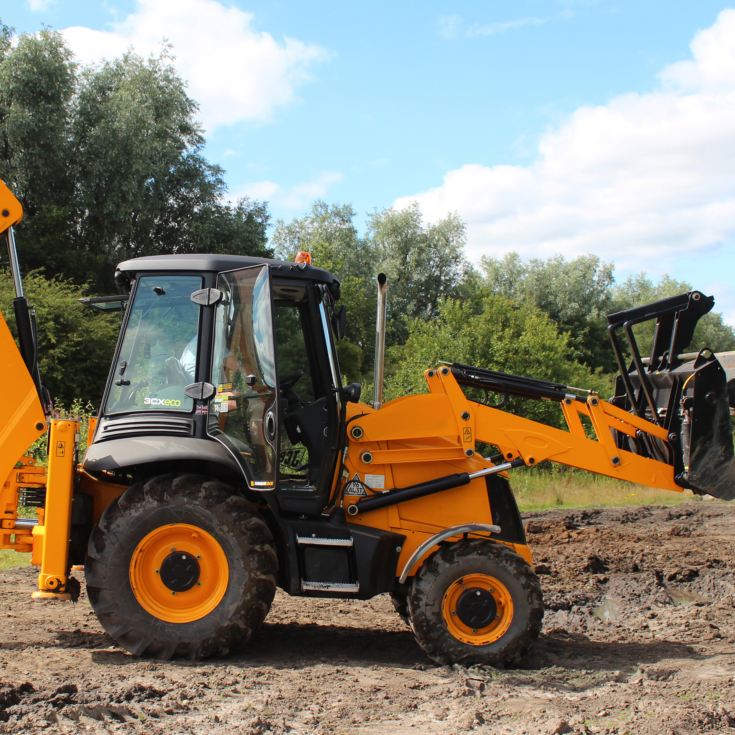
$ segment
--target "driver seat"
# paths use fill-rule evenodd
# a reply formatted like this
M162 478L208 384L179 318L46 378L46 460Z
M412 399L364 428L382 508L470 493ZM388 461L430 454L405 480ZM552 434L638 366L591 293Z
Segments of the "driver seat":
M327 398L322 397L288 414L285 418L285 427L292 444L302 443L308 451L308 484L301 487L280 485L277 494L279 504L282 510L312 516L320 514L328 501L329 485L323 482L324 460L328 429Z

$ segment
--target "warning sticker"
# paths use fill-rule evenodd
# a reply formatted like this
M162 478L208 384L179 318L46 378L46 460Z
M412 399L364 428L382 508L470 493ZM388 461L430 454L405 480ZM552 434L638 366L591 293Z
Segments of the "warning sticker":
M471 443L472 441L472 429L469 427L464 427L463 430L463 442L467 443Z
M369 488L374 489L383 490L385 487L385 476L377 474L365 474L365 483Z
M358 497L367 495L366 490L357 473L355 473L351 481L345 486L344 495L349 496Z

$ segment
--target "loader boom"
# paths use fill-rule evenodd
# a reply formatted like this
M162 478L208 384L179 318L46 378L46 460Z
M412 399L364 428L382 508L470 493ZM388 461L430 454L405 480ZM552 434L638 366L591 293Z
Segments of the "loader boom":
M24 294L13 229L22 220L22 207L4 183L0 180L0 237L6 241L10 266L16 294L14 303L19 349L4 318L0 313L0 353L3 357L2 376L4 389L13 399L0 403L0 477L3 481L0 491L0 548L32 553L32 562L40 566L37 591L33 595L38 598L69 599L78 595L78 588L69 575L69 542L75 472L76 448L79 421L49 419L47 403L38 368L36 336L33 316ZM44 494L45 501L34 519L17 517L20 489L33 489ZM47 467L37 466L32 457L26 455L31 445L48 430L49 435Z
M4 318L0 313L0 353L3 357L2 377L4 390L13 399L0 402L0 479L8 478L0 491L0 543L4 546L14 543L29 551L31 542L31 528L25 528L16 532L15 526L17 501L17 484L11 474L13 469L33 442L46 431L46 417L33 379ZM12 228L22 220L22 207L4 183L0 180L0 238L6 241L16 294L23 294ZM25 461L25 472L30 465L30 461Z

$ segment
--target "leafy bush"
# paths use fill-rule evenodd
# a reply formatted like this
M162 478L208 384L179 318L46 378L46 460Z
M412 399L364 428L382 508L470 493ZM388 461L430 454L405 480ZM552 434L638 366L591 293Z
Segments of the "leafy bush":
M82 405L99 403L111 362L120 322L120 314L99 314L82 305L78 300L84 293L78 286L60 277L48 278L37 272L32 272L24 278L26 296L36 313L39 349L39 361L42 378L53 399L66 406L71 406L76 399ZM16 331L12 304L15 295L10 274L0 272L0 309L12 330Z

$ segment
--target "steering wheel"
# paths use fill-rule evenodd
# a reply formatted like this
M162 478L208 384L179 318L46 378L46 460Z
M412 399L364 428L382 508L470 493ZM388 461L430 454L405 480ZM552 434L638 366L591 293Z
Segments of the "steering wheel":
M138 381L130 385L125 387L120 393L119 397L109 409L113 411L124 410L142 410L135 407L139 392L148 386L147 381Z

